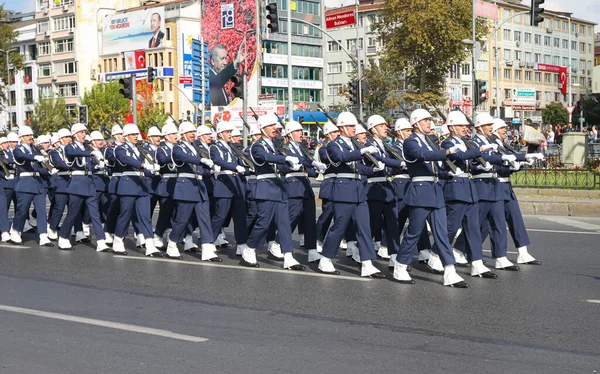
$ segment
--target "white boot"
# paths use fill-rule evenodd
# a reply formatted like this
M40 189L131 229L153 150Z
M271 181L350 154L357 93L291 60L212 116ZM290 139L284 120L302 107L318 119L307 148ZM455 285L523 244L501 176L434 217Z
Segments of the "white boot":
M2 242L6 242L10 240L11 238L10 233L8 232L2 232L1 236L1 240Z
M326 257L322 257L319 262L318 268L321 272L326 273L335 274L339 274L339 271L336 270L332 262L332 260Z
M396 262L395 261L394 267L393 278L400 283L413 284L415 283L413 279L410 276L407 270L407 265Z
M430 249L419 250L419 255L418 260L420 263L424 263L428 261L431 256L431 252L432 253Z
M247 246L246 244L238 244L236 247L236 254L237 256L241 256L244 248L248 247Z
M538 265L542 263L531 256L528 252L527 246L517 248L518 252L517 263L520 264L534 264Z
M113 243L113 235L109 233L105 232L105 243L108 245L112 245Z
M242 250L242 258L245 262L251 266L258 267L259 263L258 265L256 257L255 249L245 246Z
M90 225L88 224L83 223L82 226L84 235L87 237L91 236L90 235Z
M161 237L155 234L154 233L153 241L156 248L163 248L164 246L164 244Z
M460 251L454 248L453 247L453 252L455 259L456 263L462 265L468 264L468 261L464 254Z
M76 242L81 242L89 238L84 234L84 232L83 231L79 231L77 232L76 233Z
M278 259L283 259L283 253L282 253L280 244L274 241L270 241L268 244L268 250L272 255Z
M214 244L210 243L205 243L201 245L202 255L201 260L204 261L218 262L222 262L222 259L217 256L216 252L216 248Z
M388 268L393 269L398 262L396 260L396 254L392 254L389 259L388 266Z
M308 252L308 261L309 263L316 262L322 258L322 255L315 249L310 249Z
M442 263L439 257L436 253L432 252L431 253L430 257L427 262L427 266L435 272L440 272L440 273L444 271L444 268Z
M48 238L52 240L56 240L58 239L58 235L56 231L52 230L48 223L47 228L47 234Z
M166 257L171 258L178 259L182 259L182 257L178 249L177 244L176 242L169 240L168 243L166 253ZM162 239L161 242L162 244Z
M389 259L390 257L389 253L388 252L388 248L382 245L379 245L379 250L378 248L377 254L380 258L385 259Z
M140 248L144 246L146 242L146 240L143 234L140 233L136 235L136 247Z
M361 270L361 277L370 277L374 275L378 274L377 278L384 278L385 276L383 273L382 275L379 269L378 269L373 265L371 260L364 260L366 261L362 261Z
M340 244L340 248L343 249L347 249L347 241L344 239L343 238Z
M469 286L464 280L464 279L457 274L454 265L446 265L444 268L444 286L449 286L461 288L465 288Z
M123 238L115 236L113 238L113 242L112 251L114 254L125 255L127 254L126 250L125 250Z
M96 249L97 252L105 252L109 250L110 249L105 240L97 240L97 244Z
M497 269L518 270L518 266L515 266L512 262L507 259L507 257L500 257L495 259L495 268Z
M41 233L39 236L39 245L42 246L53 246L53 245L48 237L49 236L45 233Z
M482 260L476 260L471 262L471 276L477 276L485 278L497 278L496 274L492 273L491 270L484 265Z
M61 249L72 249L72 246L69 239L67 238L58 237L58 247Z
M196 252L194 251L198 248L197 244L195 244L193 236L191 234L187 234L184 239L184 251L189 251Z
M300 247L304 247L305 245L305 238L303 233L301 236L300 234Z
M145 240L145 254L146 256L155 257L163 257L163 255L154 245L153 240Z
M300 264L293 256L293 252L288 252L283 254L284 259L283 268L292 270L301 271L305 270L305 267L301 265Z
M21 233L11 228L10 232L10 241L16 244L22 244Z
M323 243L321 241L317 241L316 244L316 249L318 253L322 253L323 247Z
M229 244L229 243L224 234L222 233L220 233L217 237L214 243L215 246L221 246Z

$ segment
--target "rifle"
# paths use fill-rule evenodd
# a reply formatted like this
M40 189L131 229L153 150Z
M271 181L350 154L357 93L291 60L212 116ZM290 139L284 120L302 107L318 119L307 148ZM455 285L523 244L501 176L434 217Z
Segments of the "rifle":
M5 156L5 152L4 151L0 151L1 152L0 159L0 165L5 174L5 177L7 177L12 174L11 173L9 169L10 166L8 162L4 157Z
M36 145L31 148L38 154L49 159L49 156L47 152L43 149L41 145ZM39 163L46 169L51 172L53 169L53 167L46 161L42 162Z
M388 152L396 159L400 161L405 161L405 159L399 154L397 150L388 143L389 139L387 137L381 136L380 137L384 146L384 149ZM366 129L368 128L365 124L362 120L357 118L358 122ZM370 139L374 139L371 133L367 129L367 137ZM391 132L391 129L387 128L387 132Z
M310 158L312 159L314 156L314 151L312 151L303 144L305 143L300 142L298 144L301 150L305 157ZM303 120L298 122L302 125L303 124Z
M438 144L433 141L425 134L423 134L425 139L428 144L432 149L437 151L441 150L441 148ZM451 159L447 159L446 158L445 163L450 170L455 173L457 173L456 172L458 168ZM406 110L403 106L400 106L400 108L403 113L406 117L406 118L410 120L410 116Z
M479 148L470 137L466 136L462 137L461 137L467 148L467 149L471 150L472 149ZM447 123L447 118L436 105L433 105L433 106L440 117ZM486 165L487 163L483 157L479 156L474 159L481 165ZM472 127L473 124L470 118L468 118L465 114L465 116Z
M328 120L337 125L337 121L319 104L317 104L317 106L322 113L328 118ZM365 148L364 144L362 144L356 137L352 137L350 138L352 142L357 149L361 149ZM364 154L363 156L374 165L378 165L379 163L378 162L373 155L369 154Z
M242 160L245 165L253 172L254 172L254 164L247 158L245 154L236 147L230 145L230 147L234 152L238 158ZM250 131L250 127L248 123L241 117L239 118L242 120L244 126L249 133Z

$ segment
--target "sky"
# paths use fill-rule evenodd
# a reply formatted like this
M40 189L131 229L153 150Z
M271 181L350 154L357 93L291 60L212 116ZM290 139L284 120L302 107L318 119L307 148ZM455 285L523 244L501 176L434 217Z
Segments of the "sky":
M553 10L570 12L573 13L574 17L597 23L595 31L600 33L600 0L546 0L542 7ZM4 9L25 12L27 12L35 10L35 0L4 0ZM355 4L354 0L324 0L326 7L337 7L343 5ZM529 1L524 0L523 4L529 3Z

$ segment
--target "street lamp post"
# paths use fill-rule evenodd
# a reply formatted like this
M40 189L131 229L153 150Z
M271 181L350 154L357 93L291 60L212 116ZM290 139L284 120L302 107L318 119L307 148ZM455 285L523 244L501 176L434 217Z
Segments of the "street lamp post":
M9 88L10 86L10 79L9 58L9 52L13 49L0 49L0 52L5 53L6 59L6 66L7 78L5 83L6 91L6 98L7 104L6 108L7 118L7 130L10 130L10 114L8 109L10 102Z

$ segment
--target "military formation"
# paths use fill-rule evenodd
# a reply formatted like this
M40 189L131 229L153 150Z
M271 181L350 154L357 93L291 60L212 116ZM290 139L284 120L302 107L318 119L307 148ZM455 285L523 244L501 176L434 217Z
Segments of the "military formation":
M37 229L39 245L71 250L95 236L96 251L127 255L126 240L132 225L136 246L144 248L146 256L182 259L181 252L199 252L203 261L222 262L219 252L231 246L222 229L233 225L236 253L245 267L260 267L256 253L267 246L268 256L282 262L282 267L291 271L307 270L294 255L293 232L298 229L305 252L321 273L338 275L335 264L340 248L360 265L362 277L386 278L374 260L384 259L395 280L406 285L415 283L410 274L414 254L433 272L443 276L443 285L465 289L468 285L455 266L469 267L469 276L496 279L498 270L518 271L521 264L541 265L528 251L529 240L509 176L525 165L543 159L542 154L519 154L505 145L506 123L480 113L472 123L461 111L451 111L447 117L443 142L431 136L433 116L425 109L418 109L396 121L391 128L379 114L369 117L365 129L351 112L340 113L335 124L327 121L322 130L327 139L314 155L302 144L303 126L292 120L284 128L273 112L259 117L249 130L252 142L245 148L240 144L241 134L230 122L220 122L214 128L185 121L177 125L172 122L149 129L143 142L136 124L113 125L108 142L100 131L89 132L83 124L75 124L50 136L40 135L34 140L32 129L26 126L0 140L0 229L2 243L23 244L22 232ZM318 196L322 203L322 212L317 218L316 199L311 180L322 179ZM508 231L518 251L516 264L507 257ZM493 261L489 265L484 261L482 244L489 236ZM8 214L12 203L14 213L11 225Z

